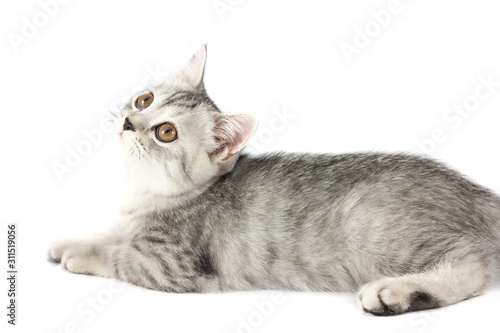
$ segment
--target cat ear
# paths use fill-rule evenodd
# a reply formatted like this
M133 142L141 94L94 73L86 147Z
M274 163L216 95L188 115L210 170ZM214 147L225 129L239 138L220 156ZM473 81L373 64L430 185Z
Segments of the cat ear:
M215 154L220 160L225 161L238 154L248 142L254 133L256 129L258 122L257 118L251 114L235 114L233 115L223 115L218 117L215 128L215 134L218 146L216 150Z
M207 54L207 48L206 43L193 55L189 61L184 67L180 73L177 78L187 83L193 87L200 90L204 89L203 79L206 60Z

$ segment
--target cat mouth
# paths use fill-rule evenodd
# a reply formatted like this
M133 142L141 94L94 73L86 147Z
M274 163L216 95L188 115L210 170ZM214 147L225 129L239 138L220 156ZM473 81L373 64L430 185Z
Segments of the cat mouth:
M139 160L141 160L147 155L149 155L149 152L142 142L141 139L137 138L132 138L134 139L129 138L125 139L122 131L120 134L119 132L119 139L125 148L129 148L128 151L129 152L131 157L135 157Z

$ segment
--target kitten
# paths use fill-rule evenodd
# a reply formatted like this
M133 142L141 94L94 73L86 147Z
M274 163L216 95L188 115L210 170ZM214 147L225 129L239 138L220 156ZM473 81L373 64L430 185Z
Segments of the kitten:
M365 311L377 315L391 315L449 305L482 294L493 281L500 265L500 197L435 161L420 157L392 154L347 154L338 156L302 154L272 154L256 157L239 154L256 130L257 119L249 114L223 114L207 95L203 83L207 47L202 47L177 76L164 84L136 95L115 120L117 135L126 161L129 174L126 194L121 215L124 231L88 239L64 241L53 244L49 251L49 259L63 264L68 271L118 279L151 289L174 292L204 292L265 289L359 292L359 303Z

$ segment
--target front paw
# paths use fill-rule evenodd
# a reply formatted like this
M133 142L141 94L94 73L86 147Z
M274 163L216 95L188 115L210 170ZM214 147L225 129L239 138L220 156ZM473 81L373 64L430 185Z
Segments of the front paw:
M64 268L69 271L73 273L81 274L94 275L93 269L94 269L92 262L93 260L89 246L79 245L67 248L61 258L61 262Z
M61 259L61 263L65 269L73 273L99 276L111 278L114 277L110 268L107 258L108 258L107 251L102 247L94 245L76 245L66 249Z
M66 250L75 245L78 244L76 240L71 240L67 239L69 240L58 241L53 243L49 246L49 249L47 255L47 259L50 261L57 263L61 263L62 258Z

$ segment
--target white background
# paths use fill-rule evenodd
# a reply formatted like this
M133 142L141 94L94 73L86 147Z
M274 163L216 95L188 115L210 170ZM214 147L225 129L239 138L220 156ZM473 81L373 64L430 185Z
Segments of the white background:
M18 326L8 332L98 332L121 331L165 332L329 332L341 331L404 332L497 332L500 290L497 286L480 297L444 309L381 319L364 313L356 305L355 295L323 293L283 293L265 292L204 295L159 293L128 285L110 284L112 280L71 274L45 260L47 245L61 237L108 230L116 224L125 173L114 151L112 134L103 134L99 123L110 116L109 111L145 80L151 83L148 72L174 73L202 43L208 43L206 86L210 95L224 112L253 112L262 119L252 147L255 153L278 150L341 153L363 151L419 151L416 141L428 140L439 127L441 141L428 153L499 193L500 85L455 127L443 118L449 108L466 100L473 103L480 76L500 81L499 3L495 1L462 1L400 0L399 10L379 32L372 13L387 9L391 1L266 1L262 0L182 1L72 1L47 9L53 15L45 21L40 1L3 1L0 10L2 59L1 63L2 114L0 118L1 157L0 172L2 246L5 250L6 223L18 222L19 237ZM80 163L58 178L53 164L65 164L69 149L85 146L85 132L101 131ZM369 42L348 60L341 50L342 43L354 44L358 29L372 28ZM6 282L4 277L0 286L1 328L6 327ZM230 8L221 15L213 4L223 3ZM29 36L26 22L41 26ZM285 122L276 116L280 112L294 115ZM23 38L29 37L14 48L11 38ZM97 299L96 309L91 307L92 297Z

